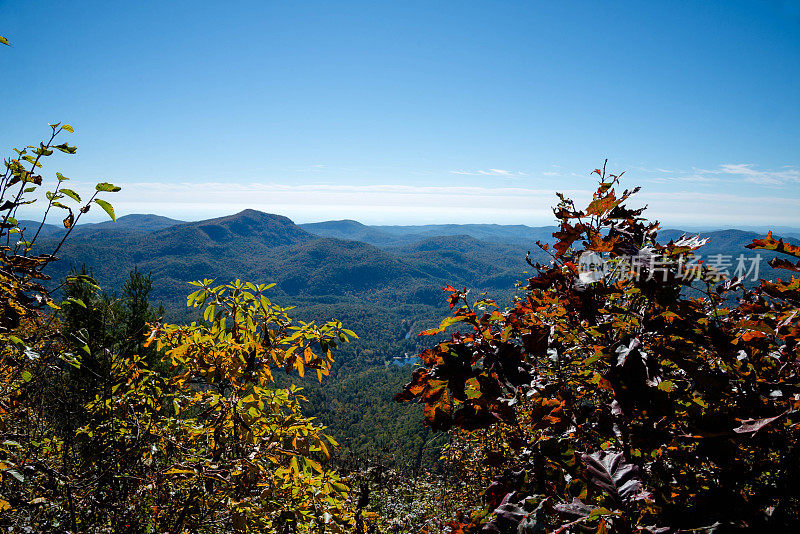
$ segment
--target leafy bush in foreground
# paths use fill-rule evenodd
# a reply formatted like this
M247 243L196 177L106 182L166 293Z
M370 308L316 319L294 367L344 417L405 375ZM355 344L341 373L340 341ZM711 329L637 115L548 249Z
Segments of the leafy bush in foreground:
M596 170L602 179L591 203L582 211L563 195L554 212L561 224L554 247L542 246L553 258L549 265L536 264L525 293L510 310L502 311L488 298L470 304L466 292L446 287L454 314L429 333L438 333L455 324L462 329L420 355L424 364L396 399L402 401L417 399L424 404L426 423L439 430L458 429L451 453L475 481L492 479L483 490L483 506L452 520L452 532L667 532L754 529L779 533L800 529L800 465L797 461L800 418L800 379L798 365L800 330L800 279L766 281L752 291L691 259L704 240L690 237L660 245L656 240L658 225L642 218L643 209L631 209L625 204L638 189L617 195L618 177ZM800 257L800 249L770 236L748 246ZM775 258L771 266L800 272L800 263ZM587 267L586 258L604 263L605 273Z

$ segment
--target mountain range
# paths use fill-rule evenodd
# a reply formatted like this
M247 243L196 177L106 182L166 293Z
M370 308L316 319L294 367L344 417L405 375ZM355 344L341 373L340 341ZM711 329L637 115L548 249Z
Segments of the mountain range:
M88 266L103 287L118 288L134 266L153 275L154 297L172 309L180 309L189 282L200 278L235 279L277 283L277 293L290 300L313 301L350 298L375 303L436 305L440 299L438 288L448 284L465 286L477 291L509 293L528 267L524 257L529 250L534 260L547 261L547 256L537 247L536 241L551 242L556 226L534 227L519 225L467 224L404 226L370 226L351 220L298 224L283 216L246 209L238 214L202 221L186 222L155 215L125 215L112 222L78 225L59 253L62 260L53 264L52 277L63 277L71 267ZM710 241L700 252L706 256L721 254L734 258L748 251L743 247L762 234L732 229L702 233ZM45 224L40 235L45 241L58 239L65 231L63 227ZM668 229L660 231L659 238L665 240L679 238L683 230ZM766 262L762 262L763 273L772 274ZM785 235L793 242L791 229L784 228ZM29 221L22 223L32 229L37 224Z

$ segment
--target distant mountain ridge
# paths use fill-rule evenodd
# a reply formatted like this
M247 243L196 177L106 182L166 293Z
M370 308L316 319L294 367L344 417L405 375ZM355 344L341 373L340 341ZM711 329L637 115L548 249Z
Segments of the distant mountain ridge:
M70 268L90 267L103 287L119 288L133 266L153 275L154 297L179 312L191 281L204 278L239 279L276 283L279 295L295 303L334 302L350 299L389 306L418 304L436 306L441 302L440 288L450 283L511 298L515 281L526 279L525 254L530 251L534 261L549 262L549 257L536 245L536 241L551 242L555 227L508 226L487 224L403 226L368 226L352 220L331 221L298 225L287 217L248 209L236 214L201 221L185 222L154 215L127 215L114 222L79 225L59 253L62 260L52 265L51 276L63 278ZM721 254L733 258L753 252L743 248L761 235L736 229L704 233L710 242L699 252L704 255ZM65 229L46 224L41 235L44 240L59 240ZM682 236L682 230L662 229L658 239L666 241ZM763 273L773 276L771 269L762 261Z
M110 220L97 223L78 224L73 231L73 235L92 233L100 231L109 231L113 232L126 231L154 231L186 222L154 214L131 214L118 217L116 222ZM65 226L49 223L42 225L40 236L49 237L65 234L66 230ZM20 226L27 228L26 235L30 238L40 225L40 221L20 220Z
M484 241L531 246L537 241L547 242L552 240L552 233L557 230L556 226L533 227L525 225L469 224L389 225L366 225L358 221L348 219L296 224L285 216L264 213L250 208L239 213L203 221L184 221L153 214L132 214L119 217L116 222L111 221L81 224L74 229L73 236L102 231L150 232L184 224L206 226L210 233L215 232L209 225L221 225L217 239L227 234L232 236L243 231L224 227L236 217L248 218L251 222L243 224L263 223L268 225L294 225L314 236L364 242L383 248L401 247L433 237L466 235ZM744 226L740 229L694 230L663 229L658 233L661 239L675 238L684 233L694 235L699 233L704 236L729 241L734 234L740 236L764 236L766 231L758 231L759 227ZM791 240L800 239L800 228L776 226L772 228L775 236ZM40 236L54 236L65 233L64 226L48 223L43 226ZM21 224L34 232L39 225L38 221L22 220ZM267 215L263 219L258 214Z
M556 230L556 226L532 227L524 225L474 224L455 224L392 226L370 226L351 220L299 224L301 227L315 235L368 242L378 247L398 247L433 237L467 235L480 240L524 245L530 247L538 240L547 241L552 238L552 233Z
M469 235L425 237L417 241L391 241L391 234L382 234L352 220L326 226L327 231L343 236L360 233L364 241L335 237L323 237L310 233L286 217L252 210L246 210L233 215L195 222L154 219L150 216L121 216L119 228L103 223L77 228L59 253L63 260L53 265L55 277L65 276L68 267L90 266L104 287L118 287L133 267L153 274L156 297L177 305L182 301L189 281L209 277L224 279L239 278L278 283L278 290L297 298L350 294L372 301L381 301L381 294L392 294L399 302L414 301L421 287L437 288L449 283L498 289L491 279L499 275L520 276L525 267L524 250L514 251L502 244L480 241ZM57 226L47 237L58 239ZM368 242L367 238L382 243L381 247ZM336 230L336 226L347 226L347 231Z

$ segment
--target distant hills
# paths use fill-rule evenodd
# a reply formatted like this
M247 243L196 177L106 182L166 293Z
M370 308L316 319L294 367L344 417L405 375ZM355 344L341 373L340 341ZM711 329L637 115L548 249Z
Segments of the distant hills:
M234 215L200 221L186 222L155 215L125 215L115 222L78 225L58 255L63 259L53 265L52 275L57 278L82 265L91 268L103 287L118 288L134 266L153 275L155 298L180 311L190 281L202 278L241 279L277 283L277 293L296 302L319 302L348 298L386 305L438 305L441 285L452 284L509 296L515 281L525 279L525 254L530 250L535 260L546 261L547 257L537 246L536 241L551 242L556 226L538 227L486 224L398 226L368 226L353 220L330 221L297 225L287 217L246 209ZM710 241L701 251L706 256L720 254L734 257L749 251L743 247L762 234L740 230L722 230L703 233ZM40 236L53 241L66 232L62 226L45 225ZM660 231L659 238L665 240L681 237L683 230L669 229ZM28 221L29 233L36 223Z
M59 254L63 260L53 265L53 276L64 276L70 266L88 265L104 287L119 287L134 266L153 275L154 296L169 305L180 305L188 289L188 282L199 278L240 279L277 282L277 291L296 300L351 296L372 302L411 303L433 303L431 297L439 298L438 288L450 282L480 289L509 289L526 268L525 254L542 231L533 228L531 234L515 244L511 237L522 232L520 228L491 225L467 225L459 231L458 225L418 227L372 227L349 221L296 225L286 217L249 210L234 215L202 221L184 222L152 215L132 215L119 218L117 223L88 224L77 227ZM48 224L42 235L54 240L64 232L63 228Z
M556 230L556 226L532 227L521 225L474 224L454 224L403 226L368 226L354 220L342 220L300 224L303 228L314 235L366 242L376 246L390 248L404 245L435 237L467 235L479 240L506 244L532 246L538 240L545 242L552 239L552 233Z
M106 221L98 223L81 224L75 227L72 235L78 235L105 231L118 232L142 232L158 230L186 222L152 214L132 214L118 217L116 221ZM65 229L62 225L44 224L39 236L53 237L63 235ZM29 232L35 232L39 225L39 222L28 220L21 220L20 225L27 228Z

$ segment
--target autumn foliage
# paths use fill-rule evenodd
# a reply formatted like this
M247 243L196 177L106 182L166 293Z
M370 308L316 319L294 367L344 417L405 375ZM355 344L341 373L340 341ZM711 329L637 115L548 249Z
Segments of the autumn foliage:
M450 524L452 532L703 532L747 529L768 532L789 532L800 528L800 465L797 461L800 433L800 380L798 362L800 335L800 278L762 282L752 290L691 259L705 241L691 236L664 244L656 240L659 225L642 217L644 209L627 207L637 190L618 192L619 178L598 169L600 183L588 208L580 209L562 194L554 212L560 224L554 246L540 245L552 256L549 265L531 264L534 271L512 308L502 311L488 298L471 302L466 289L445 288L453 314L430 334L455 329L449 339L421 353L422 364L396 400L422 402L427 425L456 433L451 449L477 480L489 480L482 490L484 507L465 511ZM771 266L800 272L800 248L769 236L753 242L748 248L777 251L794 259L772 259ZM585 270L587 253L604 261L604 275Z

